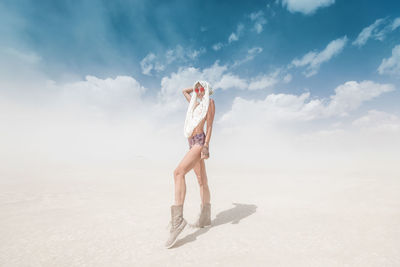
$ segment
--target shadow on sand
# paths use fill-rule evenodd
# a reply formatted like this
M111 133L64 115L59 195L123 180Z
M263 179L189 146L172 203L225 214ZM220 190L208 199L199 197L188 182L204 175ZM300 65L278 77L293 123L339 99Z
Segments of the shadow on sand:
M187 243L192 242L196 240L198 236L204 234L214 227L225 224L229 223L233 224L237 224L243 219L247 217L256 212L257 206L252 204L247 204L233 203L234 207L221 212L216 215L214 220L212 220L210 227L200 228L190 228L193 229L198 229L198 230L177 241L173 247L176 248L181 246ZM191 227L188 224L187 227Z

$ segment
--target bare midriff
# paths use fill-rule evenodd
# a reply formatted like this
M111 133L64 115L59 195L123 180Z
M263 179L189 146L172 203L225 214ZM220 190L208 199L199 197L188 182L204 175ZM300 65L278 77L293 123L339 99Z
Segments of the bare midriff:
M204 125L206 121L207 115L199 122L199 123L194 129L191 136L188 138L190 138L197 134L205 132L204 131ZM198 104L194 107L196 108L196 107Z

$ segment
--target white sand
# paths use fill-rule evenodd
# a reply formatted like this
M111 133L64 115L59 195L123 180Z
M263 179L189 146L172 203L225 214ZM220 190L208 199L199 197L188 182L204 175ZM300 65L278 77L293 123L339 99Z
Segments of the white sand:
M0 183L0 266L211 266L400 266L400 177L398 172L346 170L348 171L316 170L289 171L282 169L259 170L218 168L210 161L208 171L212 208L212 227L204 229L185 229L172 249L163 248L168 234L166 227L170 218L170 205L173 200L173 165L158 168L154 166L126 169L105 166L67 167L54 167L35 171L3 174ZM186 176L187 189L183 216L192 223L199 211L200 196L195 176L193 171Z

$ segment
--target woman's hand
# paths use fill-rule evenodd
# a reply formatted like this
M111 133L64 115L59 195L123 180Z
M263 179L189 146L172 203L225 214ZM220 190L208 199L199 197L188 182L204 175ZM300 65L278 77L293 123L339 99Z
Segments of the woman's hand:
M208 146L203 146L201 153L201 159L208 159L209 157L209 151Z

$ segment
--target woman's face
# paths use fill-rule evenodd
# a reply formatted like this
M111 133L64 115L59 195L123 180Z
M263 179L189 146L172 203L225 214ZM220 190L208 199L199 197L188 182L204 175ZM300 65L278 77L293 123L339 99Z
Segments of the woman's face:
M199 83L197 83L195 89L195 90L197 93L198 98L201 99L202 99L203 95L204 97L205 92L205 88Z

